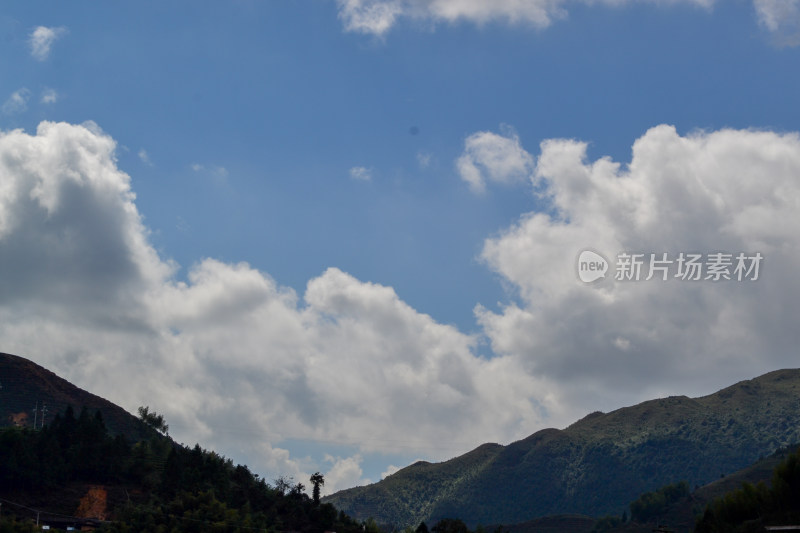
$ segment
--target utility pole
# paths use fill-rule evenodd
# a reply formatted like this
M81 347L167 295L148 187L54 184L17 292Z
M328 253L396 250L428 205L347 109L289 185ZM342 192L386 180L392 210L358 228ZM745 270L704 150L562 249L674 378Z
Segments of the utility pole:
M46 404L43 404L41 421L40 425L40 429L43 429L44 421L45 421L45 417L47 413L47 408Z

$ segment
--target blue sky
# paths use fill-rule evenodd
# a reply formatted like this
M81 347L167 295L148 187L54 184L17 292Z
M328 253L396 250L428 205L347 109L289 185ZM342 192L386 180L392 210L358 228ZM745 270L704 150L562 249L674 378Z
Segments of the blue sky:
M477 0L311 0L294 2L141 2L134 4L7 2L0 11L0 126L12 155L41 149L54 161L37 175L29 164L3 167L0 181L37 184L43 173L93 175L81 143L115 143L114 151L95 156L114 168L103 178L136 194L108 199L86 184L63 229L52 228L53 210L41 220L42 240L15 238L13 223L0 238L0 251L53 265L40 276L58 277L68 265L64 290L50 292L19 273L17 263L0 263L31 307L22 313L6 301L5 351L24 355L131 409L146 403L167 416L177 439L212 447L270 477L327 471L333 489L367 481L417 458L444 459L488 441L508 442L550 425L561 427L598 406L608 410L658 394L699 394L794 362L796 306L787 299L761 309L752 303L798 290L789 274L799 256L797 239L785 231L800 191L795 132L800 129L799 6L797 0L633 2L481 2ZM605 304L572 277L554 280L536 273L566 270L555 249L576 257L578 241L612 255L621 247L660 251L775 248L773 285L721 288L710 283L689 294L652 285L630 294L608 284ZM53 256L42 244L75 232L88 204L120 238L85 243L116 288L135 286L127 300L112 300L98 313L80 246ZM644 210L637 220L675 215L688 230L669 234L611 224L614 214ZM619 161L616 176L636 176L640 185L618 190L589 178L577 187L574 176L601 172L597 161ZM700 309L748 309L753 315L720 314L686 325L686 310L700 300ZM139 374L145 360L160 374L127 384L111 378L119 367ZM280 385L284 373L315 392L313 400ZM712 191L693 211L676 191ZM677 337L684 355L652 352ZM653 302L668 302L672 309L654 317L635 309L653 309ZM36 132L42 121L64 123L62 133ZM469 184L463 165L469 160L482 185ZM9 184L5 206L11 214L20 205ZM141 315L110 320L121 308L142 309ZM599 324L589 312L630 317ZM186 301L209 306L208 314L194 316ZM758 181L757 190L777 196L762 201L748 187ZM598 190L596 201L576 201L586 190ZM622 360L617 352L632 345L637 357ZM65 293L76 308L57 313ZM151 328L145 338L126 319ZM723 326L746 337L733 344ZM608 336L612 352L592 348ZM230 414L246 410L249 418L233 423ZM517 398L506 405L494 386ZM421 361L405 376L406 357ZM687 366L685 357L696 349L698 363ZM408 388L386 389L395 377ZM266 316L276 331L262 335ZM259 388L272 387L274 396L260 397ZM639 164L629 166L635 142ZM421 404L403 402L418 392ZM551 221L533 225L537 213ZM455 396L432 394L439 386Z

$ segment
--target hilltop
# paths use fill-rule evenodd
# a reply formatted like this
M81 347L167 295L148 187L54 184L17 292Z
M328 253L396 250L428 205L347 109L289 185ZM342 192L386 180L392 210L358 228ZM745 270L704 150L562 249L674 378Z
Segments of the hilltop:
M98 532L125 533L132 531L216 532L223 531L291 531L299 533L318 533L335 530L341 533L378 533L375 527L359 524L330 505L310 499L301 483L281 478L273 485L249 470L212 451L177 444L167 436L164 426L154 423L158 416L136 418L121 408L74 385L26 359L0 353L0 414L5 427L0 427L0 502L2 506L1 531L34 532L33 521L59 528L99 527ZM41 405L48 405L46 421L41 425ZM27 416L36 405L37 415Z
M324 499L356 518L374 517L379 523L406 526L457 516L470 525L519 523L550 515L581 514L595 517L610 514L619 516L640 494L683 479L692 487L701 486L746 467L778 449L800 441L800 369L775 371L751 380L743 381L707 396L696 398L678 396L652 400L606 413L592 413L563 430L546 429L506 446L486 444L464 455L442 463L416 463L374 484L340 491Z
M78 387L48 370L25 358L5 353L0 353L0 427L9 426L33 428L35 422L40 427L43 406L47 408L45 423L52 421L56 414L64 412L69 405L78 410L84 407L93 412L100 410L107 428L112 435L122 435L134 443L148 437L152 434L139 419L120 407L104 399Z

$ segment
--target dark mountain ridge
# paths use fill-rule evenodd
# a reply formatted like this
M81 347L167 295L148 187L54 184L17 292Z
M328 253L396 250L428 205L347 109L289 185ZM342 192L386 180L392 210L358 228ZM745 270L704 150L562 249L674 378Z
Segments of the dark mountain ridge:
M107 533L129 533L133 531L209 532L232 531L280 531L300 533L335 531L342 533L379 533L377 528L355 522L329 505L307 496L301 483L276 482L274 487L263 478L215 452L175 443L153 419L148 425L112 403L80 389L29 360L7 354L0 354L0 413L5 424L0 429L0 531L30 533L45 525L53 529L90 527ZM46 423L40 424L42 404L48 405ZM36 415L28 416L36 405Z
M137 418L115 404L82 389L35 363L22 357L0 352L0 423L0 427L13 426L33 428L34 422L39 428L42 422L42 410L46 405L45 424L53 420L57 413L63 413L69 405L78 412L84 407L93 413L97 411L101 412L106 426L112 435L124 435L129 441L134 442L150 437L153 432Z
M325 499L356 518L373 517L380 523L406 527L447 517L461 517L468 525L518 523L549 515L577 513L590 516L619 515L640 494L683 479L692 486L703 485L746 466L782 447L800 441L800 369L774 371L754 379L743 381L710 395L697 398L681 396L652 400L606 413L592 413L563 430L545 429L507 446L484 445L463 456L442 463L410 466L375 484L341 491Z

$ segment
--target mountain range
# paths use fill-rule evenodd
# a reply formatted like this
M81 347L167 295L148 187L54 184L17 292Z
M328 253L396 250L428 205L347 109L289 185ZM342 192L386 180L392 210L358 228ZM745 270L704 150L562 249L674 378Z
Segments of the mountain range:
M640 494L683 479L692 487L699 487L746 467L781 448L800 442L800 369L774 371L751 380L743 381L707 396L696 398L677 396L648 401L608 413L594 412L564 429L544 429L510 445L485 444L461 456L441 463L417 462L373 484L340 491L324 499L357 519L374 518L378 523L404 527L455 516L470 525L515 524L550 515L580 514L592 516L621 515Z
M361 522L373 517L378 523L402 527L435 522L442 518L459 518L471 526L504 524L513 533L556 531L590 531L594 518L609 514L619 516L643 493L684 479L696 490L670 514L690 531L694 518L709 500L737 487L743 481L767 480L780 455L769 457L773 452L800 442L800 369L775 371L700 398L674 397L658 399L606 413L594 412L564 429L545 429L510 445L485 444L461 456L441 463L417 462L374 484L341 491L322 499ZM41 427L43 407L47 406L45 426L70 407L101 413L109 434L122 436L129 442L154 442L154 431L120 407L79 388L29 360L9 354L0 354L0 426ZM163 468L166 456L157 462Z

